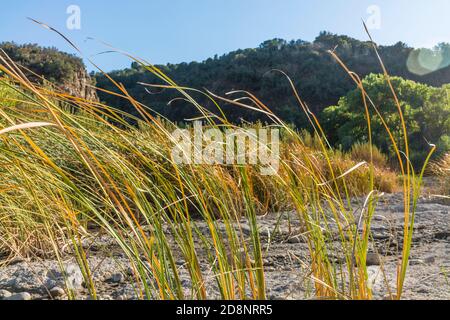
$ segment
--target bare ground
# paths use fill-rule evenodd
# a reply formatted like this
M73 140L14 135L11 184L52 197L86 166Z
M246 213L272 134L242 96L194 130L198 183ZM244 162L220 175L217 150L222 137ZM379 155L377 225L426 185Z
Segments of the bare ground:
M421 197L418 207L411 259L404 290L404 299L450 299L450 206L433 197ZM259 225L265 253L264 262L268 299L310 299L314 298L308 265L308 251L295 212L294 213L270 214L259 218ZM375 299L385 299L387 291L395 291L395 276L402 245L403 215L403 198L401 194L384 195L379 203L372 223L373 241L372 251L369 255L369 272ZM0 299L32 299L68 298L63 291L57 289L65 287L57 260L35 260L18 260L0 268ZM132 279L132 273L126 259L110 237L104 235L97 238L84 240L89 253L88 260L93 273L98 295L101 299L139 299L138 291ZM79 271L68 256L64 264L78 299L89 299ZM220 298L209 264L202 260L209 298ZM187 297L191 297L189 276L181 259L177 263ZM208 234L207 224L197 220L197 225L202 233ZM244 219L241 223L244 234L250 235L250 227ZM355 199L354 203L361 203L363 199ZM380 260L374 253L380 253Z

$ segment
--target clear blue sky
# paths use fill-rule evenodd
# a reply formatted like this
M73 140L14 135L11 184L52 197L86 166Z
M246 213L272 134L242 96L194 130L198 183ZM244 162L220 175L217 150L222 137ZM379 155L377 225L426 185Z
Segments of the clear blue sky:
M47 46L54 46L65 51L72 52L69 46L56 35L30 22L26 17L31 17L47 23L61 31L81 47L86 56L106 50L98 42L84 41L89 36L111 43L116 47L138 55L156 64L171 62L201 61L216 54L220 55L239 48L255 47L265 40L275 38L312 40L323 30L344 34L360 39L367 39L360 20L369 18L368 7L375 4L380 10L379 28L371 31L376 41L381 44L391 44L401 40L414 47L429 47L439 42L450 42L450 0L223 0L89 0L13 0L2 4L0 24L0 41L14 41L20 43L36 43ZM115 53L95 57L95 61L107 70L127 67L131 62ZM81 10L81 30L68 30L65 22L69 16L66 12L68 5L78 5Z

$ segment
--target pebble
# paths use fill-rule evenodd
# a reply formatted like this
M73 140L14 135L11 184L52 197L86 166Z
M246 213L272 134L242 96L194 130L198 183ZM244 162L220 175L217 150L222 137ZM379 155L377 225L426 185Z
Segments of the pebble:
M427 264L429 265L435 263L435 257L433 256L426 256L420 259L411 259L410 261L410 265L414 266L415 265L422 265Z
M4 300L17 301L28 301L32 299L32 298L30 294L26 292L21 292L23 293L18 293L10 296L10 297L4 299Z
M54 287L49 291L50 297L54 298L58 298L64 296L65 294L65 290L59 287Z
M381 263L379 255L375 253L367 253L366 267L367 266L379 266Z
M11 297L12 295L9 291L5 290L0 290L0 299L3 299Z
M290 237L287 242L290 244L294 244L303 242L303 239L302 238L298 236L293 236L295 237Z

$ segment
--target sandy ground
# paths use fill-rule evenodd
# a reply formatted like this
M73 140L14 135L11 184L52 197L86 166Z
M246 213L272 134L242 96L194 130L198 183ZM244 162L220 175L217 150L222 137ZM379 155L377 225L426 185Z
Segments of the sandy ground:
M450 206L443 204L437 198L421 197L418 207L411 259L404 290L404 299L450 299ZM309 275L307 246L301 234L300 225L294 213L282 213L260 217L258 222L265 251L264 262L267 287L268 299L314 299ZM378 206L372 223L373 241L372 251L369 255L369 275L375 299L385 299L389 289L395 292L395 277L398 258L402 248L403 199L401 194L384 195ZM18 260L0 269L0 299L45 299L54 298L63 299L67 297L63 291L64 281L56 260ZM103 299L134 299L138 298L127 261L109 236L101 236L92 244L90 239L86 239L86 245L89 249L89 263L92 270L99 297ZM79 300L89 298L79 270L68 258L65 262L66 271ZM204 263L204 272L209 298L220 298L209 264ZM177 262L186 295L190 296L190 280L183 262ZM207 235L208 229L204 222L197 221L198 228ZM247 222L242 220L243 233L249 235L250 229ZM376 251L380 253L380 260L372 253ZM361 203L362 199L354 199L355 204Z

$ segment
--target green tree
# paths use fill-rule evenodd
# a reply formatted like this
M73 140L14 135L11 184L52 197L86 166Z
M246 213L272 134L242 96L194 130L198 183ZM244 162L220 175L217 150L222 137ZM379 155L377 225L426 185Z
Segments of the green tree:
M410 160L417 165L423 161L430 148L428 142L438 145L438 155L449 150L448 138L450 130L450 106L448 96L450 86L446 85L441 88L436 88L398 77L392 77L391 81L397 94L407 128L411 151ZM361 90L355 89L339 100L338 105L326 108L322 115L324 127L331 137L330 141L346 150L350 149L356 143L368 142L367 123ZM364 88L391 130L396 141L401 150L405 149L401 122L396 102L386 79L383 75L371 74L363 80ZM381 120L373 108L369 105L371 118L372 134L373 143L379 147L385 153L389 154L391 158L395 156L392 144Z

